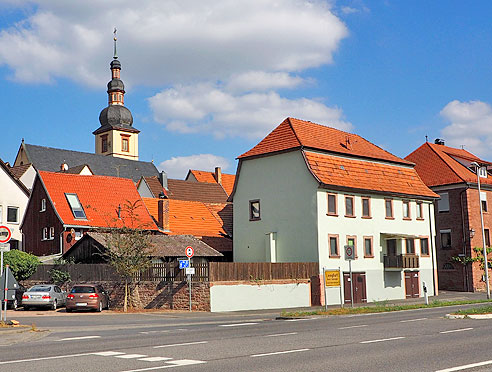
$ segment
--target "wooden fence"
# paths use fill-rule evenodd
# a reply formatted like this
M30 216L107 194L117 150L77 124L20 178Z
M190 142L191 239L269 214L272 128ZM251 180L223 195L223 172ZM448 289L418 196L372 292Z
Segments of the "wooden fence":
M312 276L318 275L319 268L317 262L299 263L254 263L204 262L191 264L195 269L195 273L192 277L193 281L205 282L210 281L266 280L279 279L308 279ZM80 264L54 265L44 264L38 266L36 271L28 280L51 281L49 270L53 269L68 272L72 281L118 281L122 279L110 264ZM185 270L179 268L177 263L155 263L148 269L135 276L136 281L153 281L180 282L186 279Z

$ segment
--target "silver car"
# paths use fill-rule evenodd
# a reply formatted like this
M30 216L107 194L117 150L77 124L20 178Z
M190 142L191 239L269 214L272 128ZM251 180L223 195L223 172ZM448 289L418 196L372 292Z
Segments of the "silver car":
M55 311L58 307L66 305L66 299L67 295L65 291L61 290L60 286L47 284L45 285L36 285L30 288L23 294L22 299L22 306L24 307L24 311L34 307L48 307Z

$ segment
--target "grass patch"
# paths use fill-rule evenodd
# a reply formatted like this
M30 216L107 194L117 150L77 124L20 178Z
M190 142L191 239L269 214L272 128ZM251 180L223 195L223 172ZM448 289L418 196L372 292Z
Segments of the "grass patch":
M491 314L492 312L492 305L487 305L479 307L470 309L459 310L453 313L453 314L464 315L483 314Z
M450 306L463 305L479 303L491 303L491 300L456 301L440 301L436 300L428 304L430 305L422 304L392 305L384 303L376 303L372 306L356 307L348 307L331 309L327 310L298 312L282 312L281 316L288 317L298 317L318 315L346 315L355 314L378 313L426 308L430 308ZM492 305L480 307L483 308L490 308L489 312L492 312ZM468 311L466 310L458 310L461 311ZM475 310L474 308L469 310Z

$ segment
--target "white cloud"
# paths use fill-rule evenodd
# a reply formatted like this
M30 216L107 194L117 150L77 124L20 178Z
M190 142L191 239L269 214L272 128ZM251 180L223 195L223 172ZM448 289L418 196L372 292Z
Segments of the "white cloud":
M492 108L490 104L480 101L476 101L462 102L457 100L453 100L446 105L440 112L441 116L451 123L441 130L441 134L448 146L459 147L463 144L467 150L479 156L492 156L492 147L489 145L492 141Z
M196 80L226 81L230 76L256 71L268 73L295 72L333 62L332 56L339 43L348 33L346 26L332 13L329 3L323 0L283 0L279 1L247 0L204 1L200 0L142 0L136 5L135 0L120 0L117 7L111 2L88 0L81 2L61 0L19 1L19 6L33 4L28 17L14 26L0 30L0 63L10 67L16 80L27 82L50 82L59 77L68 78L88 85L99 86L108 79L108 64L112 55L112 30L115 25L119 28L119 53L123 66L123 79L128 83L161 85L192 82ZM297 79L282 75L290 86Z
M211 154L198 154L200 155L195 155L179 157L172 157L171 159L161 162L159 166L160 170L164 170L167 174L169 178L184 179L190 169L208 171L213 171L217 167L221 167L224 172L230 165L228 160L222 157Z
M149 99L150 106L154 114L154 120L165 125L170 130L185 133L193 133L202 132L211 133L218 138L229 136L239 136L254 139L261 138L288 116L295 117L335 127L344 130L352 130L352 124L344 120L342 110L338 108L331 108L318 101L304 98L294 99L284 98L274 91L236 95L230 94L211 84L199 84L192 86L180 86L162 91Z
M280 89L284 88L291 89L296 87L305 82L305 80L297 76L292 76L288 73L284 72L269 73L262 71L251 71L232 76L226 84L225 89L229 91L238 93L252 91L265 91L273 89Z

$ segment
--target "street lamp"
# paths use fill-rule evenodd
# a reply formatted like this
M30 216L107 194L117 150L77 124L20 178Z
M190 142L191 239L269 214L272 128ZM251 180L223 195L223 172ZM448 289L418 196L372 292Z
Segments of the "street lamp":
M483 217L483 213L481 200L480 179L480 174L479 174L481 166L476 162L472 162L471 165L476 167L477 180L479 199L478 197L480 208L481 225L482 233L483 247L484 265L485 279L486 283L487 299L490 299L489 274L488 276L488 263L486 246L484 228Z

